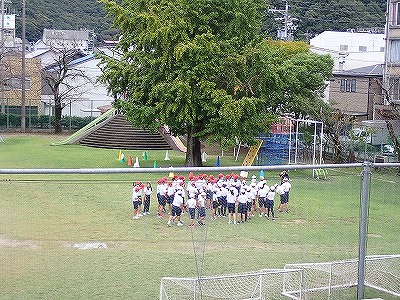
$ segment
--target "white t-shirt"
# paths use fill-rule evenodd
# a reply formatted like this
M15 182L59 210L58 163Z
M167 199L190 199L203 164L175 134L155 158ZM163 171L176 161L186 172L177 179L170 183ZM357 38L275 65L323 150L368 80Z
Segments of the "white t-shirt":
M228 192L227 197L227 203L235 203L236 199L235 193L232 194L231 192Z
M205 207L206 196L205 198L205 196L199 195L198 198L198 203L199 207Z
M196 199L194 198L190 198L187 200L187 204L188 208L195 208L197 203Z
M181 207L182 204L183 206L183 198L180 194L176 194L174 197L174 199L172 205L179 207Z
M284 188L284 187L280 185L279 187L279 184L276 188L276 193L280 194L278 195L283 195L285 193Z
M270 188L266 185L264 185L264 187L258 190L258 193L259 197L265 198L267 196L269 189Z
M241 203L247 203L247 197L246 193L240 193L238 197L238 202Z
M283 188L284 192L289 192L291 188L291 184L287 181L285 183L284 181L281 185Z
M272 191L269 191L267 195L267 199L270 200L274 200L275 195L276 193Z
M151 195L152 193L152 187L150 187L146 186L144 190L145 195Z
M158 193L161 195L166 195L167 186L164 184L162 184L157 187L158 189Z

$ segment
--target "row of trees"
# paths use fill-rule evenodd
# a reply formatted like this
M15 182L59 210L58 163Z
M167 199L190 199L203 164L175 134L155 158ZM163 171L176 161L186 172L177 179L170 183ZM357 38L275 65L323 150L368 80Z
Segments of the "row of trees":
M288 0L291 15L297 19L296 40L306 39L306 36L318 34L325 30L345 30L350 28L373 27L384 27L385 19L386 1L374 0L328 0L324 1L306 0ZM105 17L106 13L101 4L92 0L62 0L56 1L30 0L26 3L26 32L28 40L35 41L40 39L44 28L65 29L77 29L81 28L94 29L99 41L113 39L117 36L118 28L110 28L111 20ZM263 22L263 30L269 33L271 37L275 36L277 27L282 25L280 21L275 21L276 15L270 14L265 11ZM284 8L283 0L268 0L266 8ZM21 1L11 1L10 13L20 14L21 6ZM17 22L17 32L21 32L20 22Z
M254 143L254 136L267 130L278 114L292 113L299 117L309 115L314 112L322 105L321 94L325 86L324 81L330 78L333 64L330 57L310 53L307 44L299 42L291 43L278 42L266 39L260 33L265 5L264 1L228 0L215 1L209 0L146 1L140 0L118 2L107 0L100 0L114 20L114 25L120 29L122 36L118 48L122 55L120 61L101 55L104 70L103 81L108 83L113 94L124 94L126 98L116 103L133 125L156 129L164 124L168 125L172 132L179 135L186 134L188 138L186 166L201 166L200 140L220 143L222 147L234 145L237 139L248 144Z

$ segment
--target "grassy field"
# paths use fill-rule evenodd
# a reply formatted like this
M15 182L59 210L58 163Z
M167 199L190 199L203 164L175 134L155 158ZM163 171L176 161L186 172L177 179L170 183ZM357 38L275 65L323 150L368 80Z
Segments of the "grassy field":
M202 245L205 231L199 228L192 231L185 226L167 228L165 219L155 217L156 199L152 198L151 215L132 221L130 200L132 180L151 181L154 186L157 179L168 174L115 174L111 175L0 175L0 299L158 299L160 278L166 276L180 277L196 275L192 244ZM356 258L358 254L358 234L361 178L359 169L329 170L327 180L312 179L311 171L290 171L292 186L290 213L279 213L275 222L268 221L264 218L254 217L246 224L235 226L227 224L224 218L208 221L205 257L205 275L223 274L250 271L265 268L282 268L286 263L317 262ZM5 136L5 141L0 144L0 169L13 168L114 168L127 167L126 163L118 162L118 150L96 149L77 146L49 146L52 142L62 138L53 135L43 136L16 136ZM398 254L400 246L400 199L400 178L395 176L395 170L374 171L372 177L369 214L367 254ZM183 153L169 151L170 161L164 161L165 151L149 151L147 161L142 161L142 151L124 151L125 156L139 157L141 167L152 167L155 160L159 166L182 166L184 159ZM88 242L99 243L105 248L85 250L78 246ZM241 164L227 154L222 159L222 165ZM277 173L265 173L269 183L279 182ZM217 156L209 154L207 164L214 167ZM367 290L369 297L393 298ZM185 215L183 219L186 224L189 218Z

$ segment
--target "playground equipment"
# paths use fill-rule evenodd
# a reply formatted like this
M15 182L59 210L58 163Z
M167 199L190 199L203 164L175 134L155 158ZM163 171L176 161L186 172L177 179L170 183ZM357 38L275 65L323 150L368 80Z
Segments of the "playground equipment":
M322 154L323 152L323 122L313 120L299 119L295 119L285 116L279 118L279 122L275 123L271 127L270 133L258 136L259 144L250 148L242 165L252 165L255 161L257 165L272 165L297 163L318 164L323 164ZM304 133L300 132L299 125L313 126L312 140L307 147ZM324 175L319 172L318 176ZM312 172L314 177L315 170Z
M187 152L187 148L184 144L179 137L175 136L172 135L170 131L168 126L166 125L164 125L163 128L165 133L169 134L171 139L176 146L180 151L185 153Z
M242 164L242 166L251 166L253 163L256 157L263 142L262 140L259 140L257 144L258 145L251 146ZM239 153L239 150L238 151Z

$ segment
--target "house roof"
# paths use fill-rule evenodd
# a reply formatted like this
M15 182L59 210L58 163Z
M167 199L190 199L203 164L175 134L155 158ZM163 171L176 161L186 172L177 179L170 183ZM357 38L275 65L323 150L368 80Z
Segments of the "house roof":
M46 49L41 49L30 52L26 54L26 58L35 58L40 56L50 51L50 48Z
M87 40L89 36L89 31L87 30L66 30L46 29L46 27L43 31L43 40L46 44L46 41L50 39L63 40L77 41L82 40Z
M383 65L381 64L376 64L374 65L347 70L337 71L333 71L333 75L340 76L344 76L365 77L382 77L383 75Z
M77 65L93 59L94 59L94 54L90 54L85 56L84 56L76 59L70 62L69 65Z

